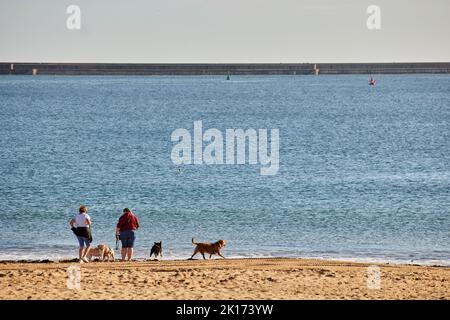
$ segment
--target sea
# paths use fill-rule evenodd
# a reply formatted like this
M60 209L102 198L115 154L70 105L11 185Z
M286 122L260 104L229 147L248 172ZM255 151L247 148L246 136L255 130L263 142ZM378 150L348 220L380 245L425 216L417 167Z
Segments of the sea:
M228 241L222 253L230 258L287 257L450 266L450 75L375 75L376 86L368 86L368 75L271 76L206 76L0 76L0 260L49 260L77 258L78 243L68 224L82 204L87 206L92 222L93 244L105 243L115 249L115 227L124 207L129 208L138 216L141 226L137 232L134 255L138 259L147 259L153 242L162 241L164 259L187 259L194 249L190 239L201 242ZM202 121L203 130L214 128L224 133L229 129L279 129L279 168L275 175L261 175L261 164L175 164L171 155L176 143L170 138L175 130L184 129L193 134L195 121Z

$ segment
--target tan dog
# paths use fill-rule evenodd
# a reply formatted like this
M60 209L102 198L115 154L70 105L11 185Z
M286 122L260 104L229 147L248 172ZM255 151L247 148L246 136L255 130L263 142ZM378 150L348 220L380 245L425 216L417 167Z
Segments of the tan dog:
M115 260L115 254L113 249L108 247L107 246L107 250L104 256L103 257L103 261L107 261L110 262L110 261L114 262Z
M217 242L213 243L198 243L194 242L194 238L192 238L192 243L196 246L194 251L192 255L188 260L192 260L195 255L200 252L205 260L205 253L209 254L210 259L213 254L217 254L224 259L226 258L221 254L220 250L226 245L226 244L225 240L218 240Z
M103 261L105 256L106 255L109 248L104 244L99 244L97 247L93 248L90 249L87 255L87 257L91 262L93 257L98 257L99 260Z

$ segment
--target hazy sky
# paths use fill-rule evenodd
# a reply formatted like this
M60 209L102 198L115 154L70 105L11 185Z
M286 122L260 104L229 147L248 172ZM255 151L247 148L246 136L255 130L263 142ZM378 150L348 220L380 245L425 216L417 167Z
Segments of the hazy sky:
M38 0L0 0L0 61L15 62L233 62L361 62L450 61L450 0L223 0ZM81 30L69 30L66 26L67 15L66 8L73 3L81 8ZM366 27L367 7L373 4L381 7L381 30L370 30Z

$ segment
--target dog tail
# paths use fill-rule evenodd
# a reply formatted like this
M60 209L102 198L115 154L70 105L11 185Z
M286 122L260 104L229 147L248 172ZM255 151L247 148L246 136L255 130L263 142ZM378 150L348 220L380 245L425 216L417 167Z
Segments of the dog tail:
M194 238L192 238L192 244L197 245L197 244L198 243L194 242Z

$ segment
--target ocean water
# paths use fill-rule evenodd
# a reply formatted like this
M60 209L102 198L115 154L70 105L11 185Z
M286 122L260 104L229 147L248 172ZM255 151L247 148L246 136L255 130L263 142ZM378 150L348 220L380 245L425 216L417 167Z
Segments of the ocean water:
M370 87L366 76L343 75L339 76L234 76L228 82L221 76L151 76L0 76L0 201L1 207L0 240L0 259L50 259L77 257L77 242L67 223L81 204L87 205L93 223L94 245L103 242L115 247L114 227L123 208L130 207L140 219L141 227L137 234L136 257L147 258L153 241L163 241L164 259L185 259L192 253L191 237L201 241L227 240L228 244L222 253L229 257L305 257L450 265L450 75L378 75L376 87ZM229 128L280 129L280 169L274 177L260 175L260 165L174 165L170 157L173 145L169 137L175 129L184 128L193 133L193 122L202 120L204 129L216 128L224 132Z

